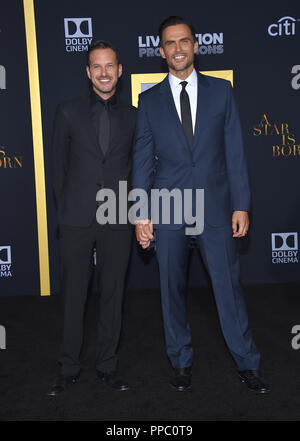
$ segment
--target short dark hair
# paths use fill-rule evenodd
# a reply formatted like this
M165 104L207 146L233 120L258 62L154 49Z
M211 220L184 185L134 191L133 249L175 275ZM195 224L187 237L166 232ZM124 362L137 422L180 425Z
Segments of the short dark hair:
M120 63L119 58L119 52L117 48L114 45L107 41L103 40L97 40L89 45L87 52L86 61L87 66L91 65L90 64L90 55L93 50L100 49L110 49L114 51L116 56L117 61L118 65Z
M164 20L160 25L158 31L160 42L160 46L162 46L162 35L165 28L179 24L184 24L189 27L190 30L193 38L194 42L196 41L195 30L194 26L183 18L179 16L170 16Z

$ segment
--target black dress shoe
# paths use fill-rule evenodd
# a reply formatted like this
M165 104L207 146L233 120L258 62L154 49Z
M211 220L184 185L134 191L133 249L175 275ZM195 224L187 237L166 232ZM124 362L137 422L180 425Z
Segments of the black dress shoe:
M185 391L191 388L191 369L189 366L188 368L184 368L174 369L175 374L173 378L171 379L170 384L170 385L178 391Z
M238 371L239 377L242 382L245 383L249 390L254 392L258 394L266 394L270 392L270 388L269 386L261 376L259 371L253 370L245 370L243 371Z
M102 373L104 372L97 371L97 376L104 381L106 385L115 390L121 391L125 391L129 389L129 386L127 382L119 376L119 374L115 371L107 373Z
M66 391L71 384L75 384L79 377L79 375L75 376L67 376L59 375L54 382L50 390L47 394L49 396L56 396L61 394Z

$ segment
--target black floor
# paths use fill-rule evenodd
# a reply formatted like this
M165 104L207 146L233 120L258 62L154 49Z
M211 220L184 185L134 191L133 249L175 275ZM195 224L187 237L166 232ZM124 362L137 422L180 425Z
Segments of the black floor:
M169 387L168 382L171 370L165 354L159 291L129 292L125 295L123 332L120 348L120 368L130 382L131 390L124 392L112 392L95 377L94 366L97 303L94 296L90 296L86 316L86 332L83 353L82 374L79 382L64 395L56 398L47 397L46 393L57 372L56 359L59 345L61 320L59 296L45 297L17 297L0 299L0 324L6 327L6 350L0 350L0 420L74 420L125 421L140 420L195 421L300 420L300 350L294 350L291 345L291 328L300 323L300 285L248 286L246 290L249 316L256 343L263 355L262 369L265 377L271 385L273 391L267 396L258 396L249 392L237 377L234 363L225 345L219 326L213 297L209 289L190 290L188 300L195 355L192 391L180 394Z

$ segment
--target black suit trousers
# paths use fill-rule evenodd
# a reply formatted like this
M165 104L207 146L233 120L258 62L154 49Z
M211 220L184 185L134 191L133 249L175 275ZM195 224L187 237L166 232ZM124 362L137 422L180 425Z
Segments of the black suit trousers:
M99 225L95 220L90 227L78 227L63 225L59 225L60 251L61 255L62 277L63 311L63 332L59 361L62 375L77 375L80 370L80 354L83 338L83 327L84 311L92 265L92 257L93 249L96 248L96 271L99 302L98 337L96 359L96 369L105 372L111 372L117 368L117 349L120 335L122 312L122 302L126 272L130 253L132 230L113 230L107 225Z

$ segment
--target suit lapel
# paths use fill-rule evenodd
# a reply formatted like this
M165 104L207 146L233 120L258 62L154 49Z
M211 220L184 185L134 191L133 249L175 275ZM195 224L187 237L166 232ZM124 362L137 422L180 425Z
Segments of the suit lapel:
M197 105L196 118L194 135L193 150L197 145L199 136L201 132L201 128L206 118L209 102L207 94L208 88L208 84L206 80L204 75L197 73L198 77L197 94Z
M164 110L164 114L168 116L170 120L172 125L174 125L174 130L177 130L178 136L181 141L185 146L190 154L190 149L187 142L177 110L175 104L173 96L169 82L168 74L165 79L161 82L160 91L162 98L162 103Z
M90 99L89 97L83 100L82 125L84 129L85 133L85 135L89 141L88 144L95 147L95 151L103 157L103 153L99 144L97 137L96 131L92 120L91 109Z
M122 125L122 112L120 104L120 103L117 96L116 98L116 102L115 103L111 105L110 112L110 138L109 147L106 153L106 157L109 154L116 144L118 139L120 136Z

